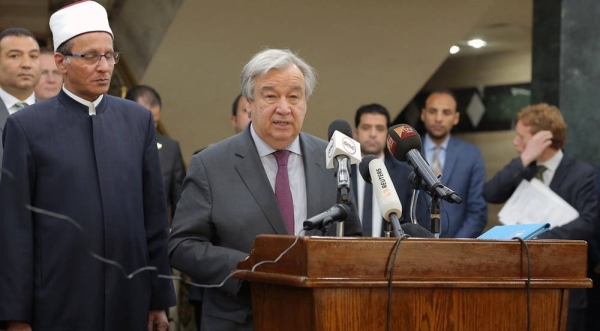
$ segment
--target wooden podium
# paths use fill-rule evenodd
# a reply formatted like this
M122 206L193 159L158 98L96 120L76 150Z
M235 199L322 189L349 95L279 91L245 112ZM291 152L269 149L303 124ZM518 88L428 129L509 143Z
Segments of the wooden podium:
M385 330L388 299L388 267L396 238L361 238L301 237L294 247L277 263L259 265L253 273L252 266L261 261L273 260L292 244L296 237L289 236L259 235L256 239L251 255L237 265L240 272L234 277L251 282L254 322L255 330L349 331L353 330L370 331ZM466 239L431 239L409 238L401 242L395 263L392 295L391 330L437 330L442 331L465 330L527 330L527 297L526 284L528 267L525 249L520 242ZM528 240L531 264L531 330L565 330L569 288L588 288L592 286L591 280L586 278L587 260L587 245L584 241Z

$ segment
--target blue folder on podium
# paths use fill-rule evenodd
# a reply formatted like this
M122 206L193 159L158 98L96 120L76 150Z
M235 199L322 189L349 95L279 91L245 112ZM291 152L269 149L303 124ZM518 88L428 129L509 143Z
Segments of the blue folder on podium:
M478 239L500 239L509 240L518 237L524 240L533 239L539 235L546 231L550 228L550 223L535 223L533 224L523 224L503 225L495 226L477 238Z

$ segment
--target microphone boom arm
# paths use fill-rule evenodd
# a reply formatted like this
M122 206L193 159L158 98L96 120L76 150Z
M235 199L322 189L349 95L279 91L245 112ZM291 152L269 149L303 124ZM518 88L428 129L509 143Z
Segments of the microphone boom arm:
M348 204L349 199L350 185L350 166L349 168L350 160L348 157L343 157L338 161L336 157L336 160L339 166L337 174L337 182L338 190L341 202L341 203Z

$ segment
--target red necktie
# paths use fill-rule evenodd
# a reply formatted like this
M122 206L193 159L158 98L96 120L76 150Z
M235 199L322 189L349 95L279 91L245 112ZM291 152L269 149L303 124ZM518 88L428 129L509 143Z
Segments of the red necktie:
M287 168L290 151L286 150L277 150L274 154L277 160L278 168L275 184L275 193L284 220L289 234L295 235L294 226L294 212L293 201L289 183L288 172L288 168Z

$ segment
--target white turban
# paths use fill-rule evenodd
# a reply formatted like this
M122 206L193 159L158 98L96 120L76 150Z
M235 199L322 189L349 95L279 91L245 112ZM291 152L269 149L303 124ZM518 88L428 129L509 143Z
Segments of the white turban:
M109 33L114 40L114 36L109 25L106 9L101 5L94 1L83 0L64 7L53 14L50 18L49 24L53 35L54 49L56 51L60 45L72 38L81 34L92 32L101 31Z

